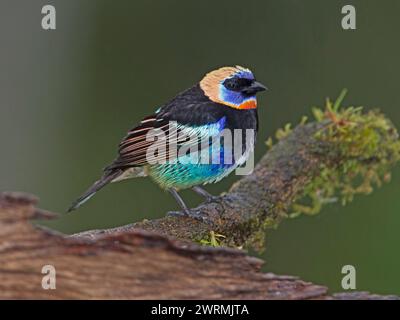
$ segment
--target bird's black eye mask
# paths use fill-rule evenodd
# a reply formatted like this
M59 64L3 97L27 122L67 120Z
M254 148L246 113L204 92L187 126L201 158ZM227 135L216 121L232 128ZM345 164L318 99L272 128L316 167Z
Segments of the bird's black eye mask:
M255 81L251 79L241 78L234 76L236 77L229 78L224 81L223 84L228 90L234 91L238 91L238 92L243 90L250 86Z

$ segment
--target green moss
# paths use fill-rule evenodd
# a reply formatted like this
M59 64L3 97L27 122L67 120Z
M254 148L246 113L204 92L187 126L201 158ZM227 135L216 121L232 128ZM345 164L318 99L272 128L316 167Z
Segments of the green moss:
M259 219L255 219L252 223L256 225L256 227L249 230L256 230L247 240L244 245L245 248L250 247L254 249L261 254L265 249L265 239L266 233L268 229L275 229L278 227L279 223L284 216L281 216L276 218L267 217L261 221ZM281 212L283 213L286 211L282 210Z
M321 164L319 176L315 177L305 189L303 194L299 197L292 206L291 218L302 213L312 215L317 214L324 204L340 200L343 205L353 200L354 196L358 194L368 194L372 192L374 187L380 187L382 183L390 180L390 169L400 158L400 145L397 132L393 125L383 114L376 110L363 113L363 107L354 107L340 108L346 92L344 90L337 100L333 103L327 98L325 109L314 107L313 112L315 119L326 124L321 130L316 133L315 138L322 142L327 142L337 154L337 161L327 164Z
M291 125L290 123L287 123L284 127L277 130L275 135L277 140L280 140L286 137L292 132Z

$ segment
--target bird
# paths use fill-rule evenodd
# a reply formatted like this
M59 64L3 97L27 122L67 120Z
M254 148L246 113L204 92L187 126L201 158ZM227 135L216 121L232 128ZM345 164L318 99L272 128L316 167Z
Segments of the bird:
M70 206L67 212L75 210L91 198L107 184L137 177L149 177L163 189L169 191L182 209L171 214L191 216L191 211L177 192L189 188L209 201L216 198L200 186L219 181L244 164L254 150L259 123L257 111L257 93L267 90L266 86L257 81L251 70L240 66L225 66L209 72L197 83L188 89L180 93L157 109L154 113L142 119L139 124L130 129L119 145L118 154L114 161L103 169L103 175ZM221 140L221 133L231 133L230 143L221 143L230 141L225 135ZM239 147L242 151L238 153L234 149ZM232 133L237 131L241 133L237 135ZM160 158L164 161L153 161Z

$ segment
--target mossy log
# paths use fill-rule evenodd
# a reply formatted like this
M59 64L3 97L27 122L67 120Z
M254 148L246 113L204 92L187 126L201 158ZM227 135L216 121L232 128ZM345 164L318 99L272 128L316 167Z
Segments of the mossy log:
M275 226L284 218L303 214L317 214L322 205L340 197L343 204L351 200L356 193L369 194L374 184L378 186L390 179L390 169L400 158L400 143L397 131L390 121L377 111L371 111L364 114L361 109L352 107L339 111L328 102L326 110L314 109L317 121L306 124L304 120L293 131L287 126L276 134L279 140L262 158L256 166L252 174L244 177L233 185L228 192L211 201L191 210L204 219L202 220L185 217L166 217L154 220L147 220L107 230L95 230L79 233L74 237L89 237L93 239L105 233L125 232L136 228L151 231L188 242L215 243L232 247L252 246L256 248L262 248L267 227ZM308 205L304 204L306 198Z
M66 298L221 299L359 299L397 298L393 296L382 297L365 293L346 293L329 296L325 287L308 283L289 276L280 276L260 273L261 260L247 256L244 251L230 248L261 244L267 228L278 223L282 218L300 214L316 214L323 204L339 196L344 204L356 194L372 192L372 186L389 180L389 169L400 159L400 144L397 132L391 122L378 112L363 113L359 108L338 109L338 103L332 104L328 101L326 111L315 109L316 122L306 124L304 120L292 131L288 126L278 132L279 142L271 148L259 162L252 173L235 183L227 193L194 209L204 219L200 220L187 217L169 217L153 220L147 220L116 228L103 230L93 230L67 236L31 224L29 220L50 218L55 215L35 208L35 200L13 193L0 194L0 298ZM57 269L57 290L43 290L41 286L41 267L50 264ZM213 244L221 247L203 246L198 242Z

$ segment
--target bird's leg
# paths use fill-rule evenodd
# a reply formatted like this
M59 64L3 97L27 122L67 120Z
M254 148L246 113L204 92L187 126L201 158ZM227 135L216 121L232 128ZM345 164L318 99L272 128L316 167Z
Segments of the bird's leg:
M172 188L168 189L168 190L177 202L181 208L185 215L189 215L189 210L185 203L181 197L176 190L177 189Z
M198 186L194 186L193 188L192 186L192 190L198 194L202 196L206 199L207 202L211 202L216 200L218 197L212 195L208 192L202 188Z
M175 188L172 188L168 189L168 190L174 198L177 201L183 212L177 211L171 211L166 214L169 216L187 216L200 221L205 222L207 218L198 211L188 209L188 208L178 193Z

